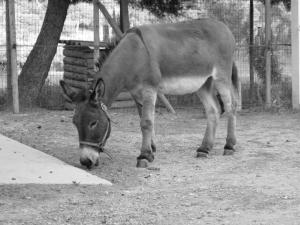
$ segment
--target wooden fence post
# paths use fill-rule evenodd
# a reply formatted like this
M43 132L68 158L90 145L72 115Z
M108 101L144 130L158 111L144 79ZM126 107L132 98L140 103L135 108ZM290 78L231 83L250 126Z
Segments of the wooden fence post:
M11 52L9 47L11 44L10 45L11 40L10 35L10 26L9 7L8 0L6 0L6 5L5 3L6 11L6 52L7 60L6 64L7 78L7 101L8 105L11 105L12 103L12 84L11 77L12 79L11 70Z
M10 57L8 61L11 65L7 68L11 70L8 73L11 77L12 96L13 108L13 112L15 113L19 113L19 97L18 84L17 63L16 41L15 20L15 11L14 0L6 0L6 12L8 15L6 18L10 21L7 21L8 25L7 28L7 32L9 35L9 43L7 43L7 47L8 57Z
M292 8L291 6L292 14L292 105L294 109L300 109L300 62L299 64L300 58L300 3L296 0L292 0Z
M265 3L265 47L266 73L266 99L265 106L266 108L270 108L271 106L271 2L270 0L266 0Z
M130 26L129 21L128 4L128 0L121 0L120 3L120 26L123 33L127 31L128 30Z
M99 58L99 45L100 41L99 32L99 12L97 4L97 0L93 0L93 14L94 22L93 20L94 26L94 71L97 71L98 68L97 68L96 64Z
M254 102L254 62L254 3L253 1L255 0L250 0L249 15L250 19L249 28L249 36L250 34L249 41L249 64L250 84L250 104L252 105Z
M103 41L107 43L108 43L110 39L109 38L109 26L106 24L104 24L103 27Z

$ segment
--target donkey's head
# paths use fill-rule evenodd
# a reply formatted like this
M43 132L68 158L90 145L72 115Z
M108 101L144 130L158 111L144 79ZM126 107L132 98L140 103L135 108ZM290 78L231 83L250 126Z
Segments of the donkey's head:
M79 137L79 145L81 152L80 159L80 163L85 166L89 169L94 166L97 166L99 158L100 152L102 152L106 141L109 137L111 129L111 125L110 118L107 112L107 108L102 101L105 89L103 80L99 79L96 84L91 90L87 91L77 91L71 87L62 80L60 82L65 98L70 102L75 103L75 112L73 118L73 122L77 129Z

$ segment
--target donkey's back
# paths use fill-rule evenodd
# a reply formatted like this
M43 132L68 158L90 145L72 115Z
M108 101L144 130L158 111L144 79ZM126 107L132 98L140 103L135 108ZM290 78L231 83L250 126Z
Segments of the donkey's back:
M152 66L156 66L161 76L159 78L159 91L168 94L184 94L197 91L205 82L208 77L227 76L228 80L231 74L235 42L234 37L226 25L221 22L209 19L198 19L200 20L170 24L147 25L139 27L144 43L149 53Z

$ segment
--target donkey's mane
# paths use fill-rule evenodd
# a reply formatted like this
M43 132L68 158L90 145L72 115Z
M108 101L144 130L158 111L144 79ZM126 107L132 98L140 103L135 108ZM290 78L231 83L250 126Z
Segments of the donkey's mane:
M120 40L115 39L111 39L107 44L107 48L103 50L100 51L100 56L98 58L97 63L96 61L96 66L98 69L100 71L105 61L116 46L119 44Z
M126 34L131 33L135 33L140 37L144 44L145 44L141 32L138 28L134 27L129 29L128 29L121 39L114 38L110 40L107 44L107 48L106 49L101 51L100 54L100 55L96 63L96 66L98 69L100 71L106 59L107 59L110 54L114 49L126 35Z

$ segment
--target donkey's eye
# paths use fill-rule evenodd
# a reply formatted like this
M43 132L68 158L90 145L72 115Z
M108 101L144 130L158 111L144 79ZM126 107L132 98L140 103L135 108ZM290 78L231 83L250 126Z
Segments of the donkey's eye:
M94 121L89 124L89 128L92 129L93 129L97 126L98 122L98 120L97 120L95 121Z

